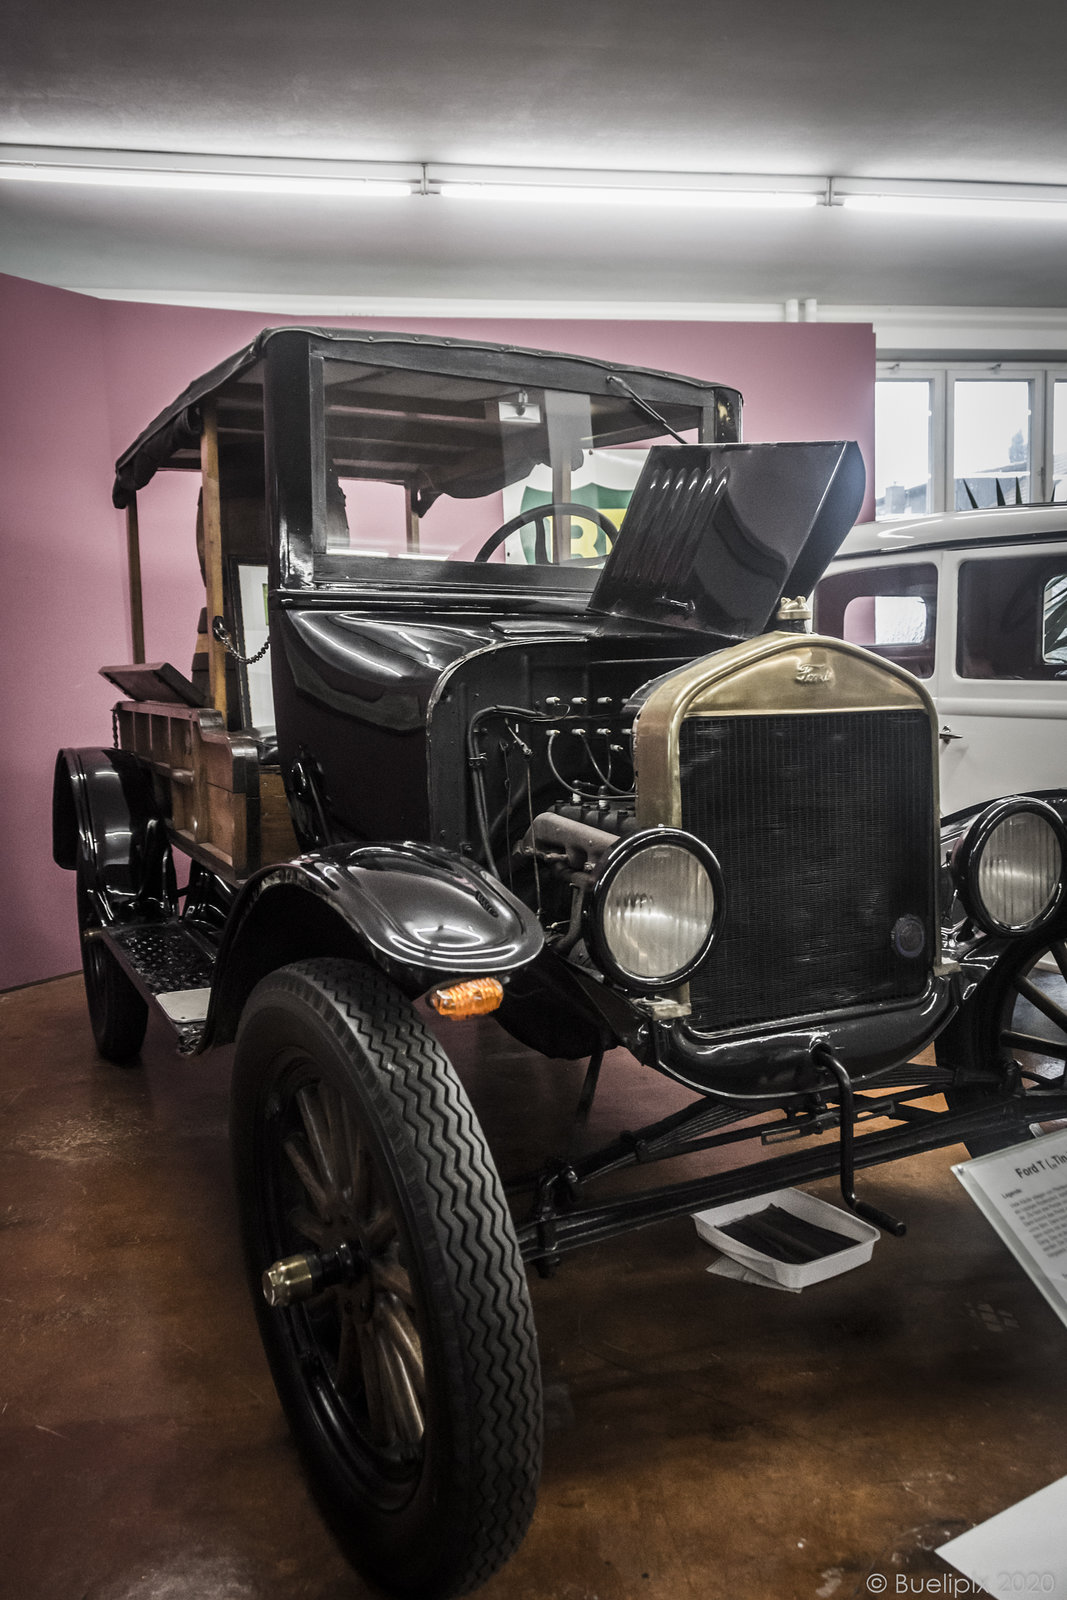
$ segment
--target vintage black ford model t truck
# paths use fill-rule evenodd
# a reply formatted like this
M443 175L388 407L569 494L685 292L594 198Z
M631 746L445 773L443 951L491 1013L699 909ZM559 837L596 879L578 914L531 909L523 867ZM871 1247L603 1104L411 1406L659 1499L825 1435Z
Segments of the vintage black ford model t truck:
M975 1147L1026 1137L1029 1124L1067 1115L1064 795L1011 798L938 826L936 718L923 685L877 654L805 632L805 597L859 510L864 474L855 444L743 445L740 396L726 387L569 356L405 335L289 328L270 332L191 386L118 461L114 502L129 515L135 662L103 670L121 689L110 747L61 751L54 787L54 859L75 872L87 996L98 1050L116 1062L136 1057L154 1004L189 1052L236 1039L231 1138L250 1280L275 1382L326 1514L357 1564L393 1591L432 1597L462 1592L493 1574L520 1542L534 1506L540 1454L540 1376L523 1264L550 1269L569 1249L659 1220L839 1172L844 1201L894 1233L903 1227L855 1198L855 1169L963 1140ZM694 1093L684 1110L582 1157L546 1150L540 1171L507 1197L463 1087L413 1002L425 996L446 1016L491 1012L514 1037L551 1058L590 1059L579 1114L588 1107L605 1049L621 1046ZM135 496L162 467L203 473L198 533L208 602L193 674L142 659ZM714 1174L598 1199L597 1180L624 1167L702 1150L719 1152ZM782 1139L788 1153L723 1171L731 1144ZM934 1040L937 1066L908 1064Z

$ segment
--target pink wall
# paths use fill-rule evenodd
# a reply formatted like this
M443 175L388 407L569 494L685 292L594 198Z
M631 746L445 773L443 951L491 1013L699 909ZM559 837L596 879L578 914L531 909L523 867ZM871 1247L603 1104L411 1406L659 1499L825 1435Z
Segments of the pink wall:
M113 691L97 674L97 666L129 659L124 522L110 502L113 459L190 380L250 340L263 327L297 320L280 316L103 301L0 275L0 482L0 573L0 668L3 674L0 749L3 771L0 824L0 989L77 967L72 878L51 863L49 802L52 763L60 745L109 743ZM744 391L746 438L750 440L858 438L872 476L875 345L870 325L689 323L548 320L331 318L331 324L443 333L560 350L714 378ZM148 659L170 659L187 671L201 598L193 542L196 484L192 475L161 474L140 498ZM873 515L871 489L862 516Z
M73 884L51 864L49 825L51 768L56 748L70 742L108 742L110 694L96 666L125 652L123 526L110 504L110 459L114 454L108 404L101 311L91 300L28 283L6 279L0 304L0 348L4 352L0 391L0 735L0 985L12 985L76 967Z

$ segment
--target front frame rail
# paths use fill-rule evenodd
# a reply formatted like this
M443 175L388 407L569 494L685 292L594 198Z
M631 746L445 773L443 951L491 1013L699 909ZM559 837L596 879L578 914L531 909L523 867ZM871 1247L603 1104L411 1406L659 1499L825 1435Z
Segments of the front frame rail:
M546 1270L563 1254L660 1222L708 1208L839 1175L839 1147L836 1140L823 1146L751 1163L743 1167L584 1206L577 1204L581 1181L640 1161L634 1147L641 1137L630 1134L630 1160L622 1160L621 1140L597 1154L613 1156L593 1172L597 1157L543 1175L532 1217L517 1228L522 1257ZM905 1126L862 1135L854 1144L854 1165L858 1170L991 1134L1022 1131L1032 1123L1067 1119L1067 1090L1031 1090L967 1110L938 1113L900 1104L906 1099L918 1099L941 1093L944 1085L926 1085L905 1096L900 1094L866 1103L862 1120L897 1115ZM683 1154L748 1137L756 1138L782 1124L742 1129L691 1142L680 1140L671 1154ZM891 1110L886 1100L898 1103Z

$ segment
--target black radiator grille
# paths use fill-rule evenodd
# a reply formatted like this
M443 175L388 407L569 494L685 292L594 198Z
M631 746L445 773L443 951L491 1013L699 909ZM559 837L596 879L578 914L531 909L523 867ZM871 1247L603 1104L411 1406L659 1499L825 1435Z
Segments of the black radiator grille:
M728 909L721 939L690 984L694 1022L712 1031L914 997L925 988L934 946L934 838L930 724L920 709L690 719L680 729L680 777L683 827L708 843L723 867Z

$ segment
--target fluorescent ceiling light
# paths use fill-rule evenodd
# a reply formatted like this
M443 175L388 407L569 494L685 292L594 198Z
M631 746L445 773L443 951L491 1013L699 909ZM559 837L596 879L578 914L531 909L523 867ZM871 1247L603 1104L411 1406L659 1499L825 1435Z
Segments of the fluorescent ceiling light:
M839 196L839 203L847 209L872 213L929 217L945 220L985 219L1009 221L1067 221L1067 205L1064 201L969 197L950 192L938 197L883 193Z
M841 207L860 212L937 219L984 219L1020 222L1067 220L1067 186L1007 184L933 180L769 174L663 172L461 165L443 163L319 160L305 158L0 144L0 181L138 189L319 197L346 200L445 198L451 200L550 207L762 211Z
M730 189L663 187L583 186L561 184L487 183L441 182L433 191L448 199L538 204L609 205L727 209L797 209L815 207L819 197L813 193Z
M412 183L385 180L264 173L121 168L0 163L0 180L132 188L327 196L370 199L409 196L413 193Z

